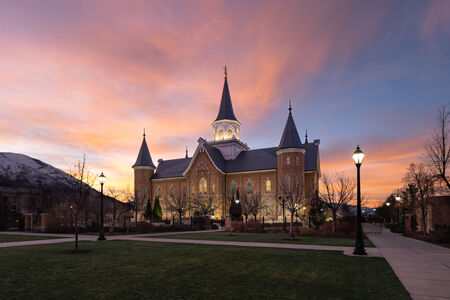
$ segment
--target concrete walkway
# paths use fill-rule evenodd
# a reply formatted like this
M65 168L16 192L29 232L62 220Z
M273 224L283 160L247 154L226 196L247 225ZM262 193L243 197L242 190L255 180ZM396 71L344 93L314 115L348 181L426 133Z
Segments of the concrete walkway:
M195 233L200 235L203 233L214 232L218 232L221 230L206 230L202 231L195 231L162 233L129 235L106 236L108 240L123 240L148 242L171 243L192 244L213 245L230 246L251 247L274 248L308 250L333 251L341 251L346 255L353 256L353 247L316 245L272 243L252 242L219 241L209 240L174 239L160 238L156 237L161 236L187 234L191 234ZM21 232L0 232L0 234L9 234L13 235L17 234L24 235L60 237L65 237L60 239L56 239L25 241L12 242L4 243L0 243L0 248L6 247L25 246L60 243L70 242L74 242L74 235L60 234L52 234ZM368 255L362 257L381 257L380 251L376 248L367 248ZM97 236L95 235L79 235L79 241L97 241Z
M205 240L178 239L162 238L144 237L130 236L125 236L121 237L117 237L116 240L125 240L142 241L149 242L172 243L192 244L211 245L230 246L251 247L276 248L306 250L336 251L340 251L347 255L353 256L353 247L337 246L314 245L296 244L269 243L257 242L243 242L227 241ZM381 253L375 248L367 248L368 255L362 257L381 257Z
M370 224L363 224L363 228L369 238L381 252L413 299L450 299L450 249L431 244L390 232L388 228L383 228L382 234L369 233L377 231L374 225Z

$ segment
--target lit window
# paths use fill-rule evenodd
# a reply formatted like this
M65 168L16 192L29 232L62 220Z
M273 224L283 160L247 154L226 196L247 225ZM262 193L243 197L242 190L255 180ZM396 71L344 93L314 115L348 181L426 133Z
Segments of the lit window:
M216 183L212 182L211 187L211 193L214 194L215 194L215 184Z
M290 159L289 155L286 159L286 164L289 165L290 165Z
M205 179L205 178L202 177L199 181L199 193L202 194L206 194L207 192L207 183Z
M159 198L157 199L161 198L161 189L159 186L157 189L156 198Z
M271 192L271 181L270 180L266 180L266 192Z
M247 184L247 194L252 194L253 192L253 185L251 181L250 180Z
M175 193L175 190L173 186L171 186L170 189L170 197L173 198Z
M224 137L224 132L223 128L219 128L218 131L217 136L217 140L222 140Z
M195 193L195 185L192 185L191 190L191 194L194 195Z

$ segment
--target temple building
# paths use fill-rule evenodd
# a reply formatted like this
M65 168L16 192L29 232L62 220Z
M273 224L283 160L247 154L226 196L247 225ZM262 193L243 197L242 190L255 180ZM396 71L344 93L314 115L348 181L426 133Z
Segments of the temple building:
M168 209L167 200L176 197L185 197L191 204L202 197L212 199L216 205L211 213L211 217L219 219L224 217L228 212L231 200L236 193L258 194L262 200L263 205L257 217L264 216L274 219L282 217L280 206L277 202L281 189L282 183L292 186L300 187L302 192L312 194L317 191L320 174L319 146L320 140L309 142L307 134L303 143L300 138L292 114L292 109L290 103L284 131L280 135L280 140L278 146L260 149L252 149L240 139L240 123L234 113L226 73L221 100L217 116L212 123L212 140L198 138L198 145L193 155L189 157L187 151L185 157L168 160L159 160L157 167L153 162L146 140L145 132L137 159L133 166L135 182L135 196L147 202L148 198L152 202L159 198L162 208L164 218L170 217L174 212ZM195 211L195 206L191 205L185 213L187 217Z

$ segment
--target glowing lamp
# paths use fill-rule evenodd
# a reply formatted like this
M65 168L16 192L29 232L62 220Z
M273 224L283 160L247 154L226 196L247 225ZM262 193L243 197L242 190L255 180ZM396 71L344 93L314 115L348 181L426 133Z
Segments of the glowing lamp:
M361 165L364 157L364 152L362 152L359 146L360 145L358 145L355 151L352 156L354 161L356 165Z
M102 172L98 179L100 184L103 185L106 181L106 176L102 173L104 172Z

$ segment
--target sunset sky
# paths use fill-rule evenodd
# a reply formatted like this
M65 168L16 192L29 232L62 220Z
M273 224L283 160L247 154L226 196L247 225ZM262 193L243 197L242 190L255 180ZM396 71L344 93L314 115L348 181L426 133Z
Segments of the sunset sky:
M419 159L425 141L432 130L438 108L450 102L450 1L133 1L0 1L0 151L23 153L66 170L85 154L92 173L105 172L109 185L124 187L133 183L132 166L138 153L144 126L153 160L183 157L186 145L193 154L199 136L212 140L211 123L217 115L223 83L223 66L228 65L230 91L236 116L241 123L241 139L253 149L278 145L287 116L288 99L292 100L294 118L303 142L306 128L310 139L321 139L320 154L322 172L345 171L353 176L356 172L351 155L358 143L367 156L362 169L362 187L373 206L402 184L402 177L409 163Z

